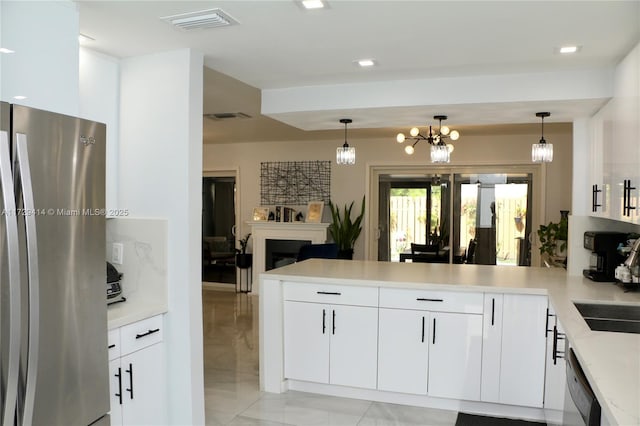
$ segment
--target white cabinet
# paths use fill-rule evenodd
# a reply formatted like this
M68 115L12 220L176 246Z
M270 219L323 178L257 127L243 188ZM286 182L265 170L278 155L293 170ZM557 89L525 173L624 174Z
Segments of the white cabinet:
M377 349L378 345L378 327L377 288L363 288L335 286L323 286L316 288L311 285L284 284L283 294L285 298L284 307L284 376L289 379L374 389L376 388ZM373 306L356 306L355 304L373 304Z
M162 341L163 332L162 315L150 318L109 331L109 359L111 406L111 425L135 425L148 424L159 425L167 423L164 348Z
M482 335L482 294L476 293L386 289L382 288L380 295L378 366L378 389L383 390L459 399L478 400L480 396L480 387Z
M547 296L503 294L501 306L500 299L490 294L485 294L485 333L483 348L483 375L481 395L484 401L496 402L505 404L535 407L543 407L545 371L545 350L546 342L545 333L547 300ZM491 323L492 319L495 328L489 328L487 322ZM486 309L489 305L494 306L493 311ZM499 355L500 362L495 361Z
M597 112L589 121L590 155L590 177L587 189L591 195L590 216L609 218L618 214L612 212L611 199L611 194L613 179L613 151L611 147L613 143L613 126L612 122L613 114L613 103L611 100ZM621 206L617 205L615 206L619 210Z
M545 384L544 409L547 423L552 424L561 424L564 405L566 374L566 366L564 357L566 349L566 341L563 327L559 321L551 304L550 304L547 318L546 359Z
M426 395L427 391L428 353L430 323L429 312L412 310L380 308L379 313L378 379L378 390Z

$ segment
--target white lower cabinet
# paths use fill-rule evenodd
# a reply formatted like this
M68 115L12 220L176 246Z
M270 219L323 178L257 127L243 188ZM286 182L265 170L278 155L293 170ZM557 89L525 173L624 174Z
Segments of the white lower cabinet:
M543 404L545 372L546 321L547 297L535 295L516 295L512 294L494 295L487 293L485 297L482 388L481 393L483 401L542 408Z
M480 396L480 386L482 343L482 293L431 292L410 290L380 289L378 367L378 389L382 390L459 399L478 400Z
M359 303L357 291L352 295L348 294L350 289L334 288L330 285L306 294L297 291L285 292L285 297L311 301L284 300L284 378L306 381L372 389L376 389L376 356L378 344L378 326L377 289L354 289L363 291L362 302L366 304L372 290L375 295L374 302L376 306L360 306L319 303L312 302L331 301L338 302L347 300L351 303ZM353 296L353 301L346 298Z
M164 345L162 341L162 316L160 315L109 331L109 361L111 405L111 425L158 425L167 424Z

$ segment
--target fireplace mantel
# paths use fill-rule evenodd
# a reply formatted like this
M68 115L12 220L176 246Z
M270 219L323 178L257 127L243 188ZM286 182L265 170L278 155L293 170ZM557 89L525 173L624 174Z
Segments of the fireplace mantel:
M253 263L252 267L253 293L258 293L258 282L260 274L265 271L266 239L296 240L307 240L315 244L325 243L327 239L327 230L329 223L280 222L268 221L247 221L246 223L251 227L251 231L253 242Z

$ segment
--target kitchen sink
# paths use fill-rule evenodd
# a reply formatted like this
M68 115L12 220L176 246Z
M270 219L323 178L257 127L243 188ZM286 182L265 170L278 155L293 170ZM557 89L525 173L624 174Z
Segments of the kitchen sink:
M576 303L574 304L587 323L591 330L630 333L640 334L640 306L591 303Z

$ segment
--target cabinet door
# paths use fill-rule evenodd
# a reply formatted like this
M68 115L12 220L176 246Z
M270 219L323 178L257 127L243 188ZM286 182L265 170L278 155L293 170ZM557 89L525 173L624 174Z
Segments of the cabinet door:
M110 379L109 383L110 389L110 417L112 426L122 426L122 407L123 399L122 395L123 387L122 377L120 365L120 359L117 358L109 362L109 375Z
M500 403L537 407L542 407L543 399L545 373L546 319L547 297L532 295L513 295L505 294L503 302L502 343L500 381Z
M286 378L322 383L329 383L329 339L331 335L332 327L331 311L329 305L303 302L284 301L284 374Z
M159 343L122 357L120 366L122 374L123 400L122 420L124 425L159 425L167 423L166 405L167 407L164 361L164 350L163 343Z
M379 313L378 377L378 390L418 394L427 394L428 353L430 314L425 311L418 311L380 308Z
M503 294L486 293L484 297L482 362L481 401L500 403L499 387L500 383L500 374L502 343L502 322Z
M480 392L482 343L482 315L433 312L431 316L431 331L429 352L428 387L428 395L432 396L470 400L480 400Z
M353 306L331 305L331 315L330 346L330 359L329 363L330 379L331 384L376 389L377 361L378 308Z

